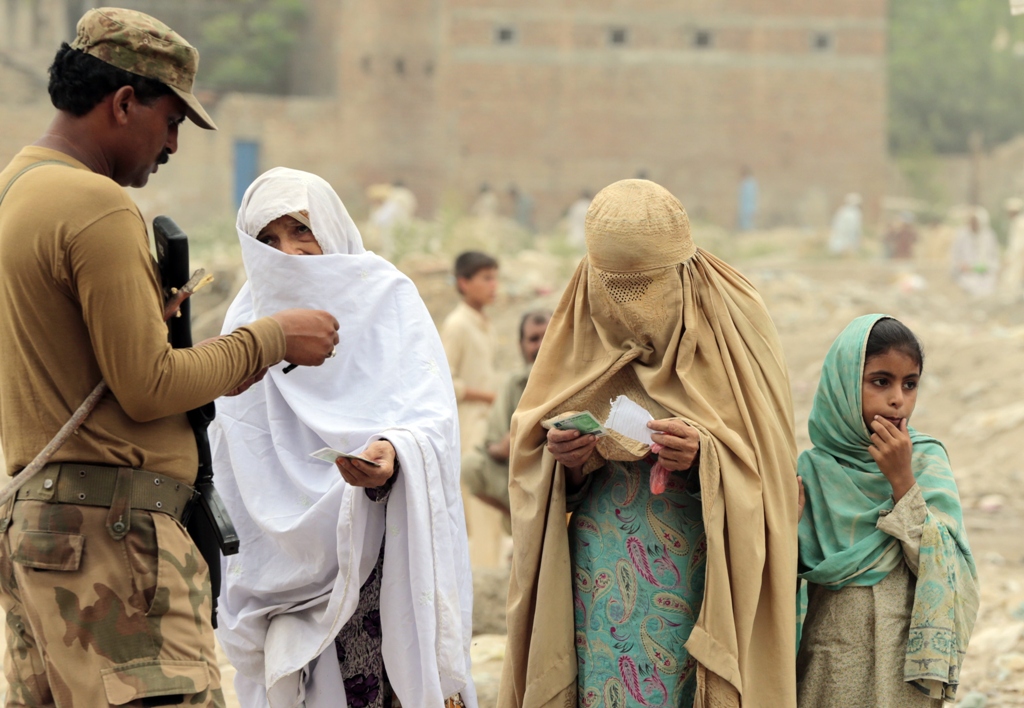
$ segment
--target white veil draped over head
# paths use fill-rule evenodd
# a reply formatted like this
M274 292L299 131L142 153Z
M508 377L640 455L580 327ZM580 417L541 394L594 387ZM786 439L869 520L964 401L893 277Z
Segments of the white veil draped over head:
M327 309L340 323L338 354L319 367L300 367L284 376L282 364L240 396L221 398L211 434L217 483L242 541L240 553L225 559L217 636L238 674L239 697L247 708L327 708L347 704L333 640L357 607L360 589L374 567L386 532L380 603L384 663L393 688L402 705L441 708L445 699L459 692L467 706L477 708L470 668L472 585L459 480L459 435L453 386L438 333L413 283L383 258L364 250L359 232L336 193L325 180L308 173L277 167L258 178L245 193L236 224L248 280L228 310L223 332L286 308ZM400 468L386 506L369 500L364 489L347 485L334 466L309 456L325 445L350 454L383 437L395 447ZM324 256L290 256L254 239L267 223L292 212L307 216Z

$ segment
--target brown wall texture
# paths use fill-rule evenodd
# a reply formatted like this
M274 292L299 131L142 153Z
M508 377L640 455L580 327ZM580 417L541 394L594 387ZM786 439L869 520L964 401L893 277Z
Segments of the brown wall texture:
M340 18L339 95L345 129L359 136L351 156L363 181L402 178L420 195L422 205L435 205L446 187L471 196L483 181L502 191L513 183L536 198L540 222L553 222L584 187L593 191L614 180L643 173L672 189L696 215L731 225L740 168L749 164L762 187L762 223L821 223L847 191L863 191L870 201L880 193L885 174L885 2L881 0L738 0L681 2L677 0L383 0L374 3L346 2Z
M181 155L154 183L176 203L189 205L191 222L232 211L235 143L241 139L259 144L260 170L280 164L322 172L358 214L367 184L401 179L418 195L422 217L451 197L467 206L483 181L504 193L512 183L535 198L540 225L554 223L584 187L594 191L615 180L643 173L674 191L694 216L733 225L740 169L749 164L761 187L760 224L822 225L848 191L863 192L869 209L882 193L886 174L886 0L373 0L307 0L312 24L297 65L321 97L209 96L220 131L215 135L184 134ZM16 134L39 125L40 109L25 107ZM5 128L19 107L7 105L2 113ZM10 141L2 139L0 161L10 156Z

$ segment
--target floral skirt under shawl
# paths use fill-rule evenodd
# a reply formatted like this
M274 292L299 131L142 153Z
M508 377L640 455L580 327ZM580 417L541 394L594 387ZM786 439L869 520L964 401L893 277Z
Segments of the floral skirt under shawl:
M578 704L586 708L614 708L637 706L688 708L694 703L697 664L683 647L698 616L704 591L706 547L700 499L687 489L688 474L674 473L664 494L652 495L649 489L650 462L642 461L628 464L610 462L592 474L586 487L569 502L578 502L570 524L570 545L573 559L575 623L578 670Z

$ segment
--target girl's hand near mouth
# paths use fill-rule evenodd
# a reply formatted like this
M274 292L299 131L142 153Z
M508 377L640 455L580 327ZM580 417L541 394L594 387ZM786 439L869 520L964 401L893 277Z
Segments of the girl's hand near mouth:
M892 487L894 499L897 503L916 482L912 472L911 462L912 456L912 444L907 427L907 418L901 418L898 426L888 419L877 415L871 423L873 433L871 437L872 445L867 449Z

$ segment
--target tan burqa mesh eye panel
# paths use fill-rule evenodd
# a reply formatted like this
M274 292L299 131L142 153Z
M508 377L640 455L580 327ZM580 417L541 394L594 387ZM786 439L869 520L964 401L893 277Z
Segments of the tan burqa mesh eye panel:
M603 286L611 299L620 304L635 302L641 300L649 287L654 281L651 277L642 273L612 273L599 270L598 275Z
M677 334L676 329L681 320L682 308L682 287L678 265L633 273L616 273L598 269L591 264L588 268L589 301L591 318L600 332L601 341L613 347L631 341L650 350L664 350Z
M508 598L508 642L499 708L575 705L576 658L571 560L566 526L564 472L547 451L541 421L558 412L587 409L604 420L612 398L624 394L659 418L680 418L699 430L701 442L699 474L707 547L705 599L686 648L699 663L696 708L731 707L762 708L796 705L795 666L795 603L797 498L795 437L789 383L777 334L757 292L739 272L693 245L686 211L666 189L645 180L624 180L597 194L586 217L587 257L583 259L556 310L512 424L513 450L510 471L514 557ZM607 459L636 460L647 452L611 435L603 439L585 472L598 467Z

